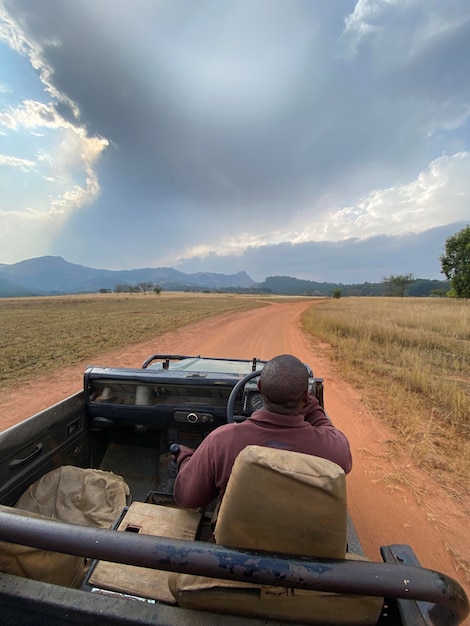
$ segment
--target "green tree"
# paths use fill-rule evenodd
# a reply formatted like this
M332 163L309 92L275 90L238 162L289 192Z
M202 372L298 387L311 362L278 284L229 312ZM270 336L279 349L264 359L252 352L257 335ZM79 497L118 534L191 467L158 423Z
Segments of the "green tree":
M333 298L337 299L341 298L342 292L340 291L342 290L338 288L334 290L333 294Z
M459 298L470 298L470 224L465 228L447 239L445 245L445 254L439 256L442 268L442 271L451 283L452 291L455 296Z
M414 278L412 273L405 275L392 275L383 278L383 283L385 284L387 291L389 295L402 297L406 294L408 286L412 283Z
M153 287L153 291L154 291L156 295L160 295L162 289L160 285L156 285Z
M442 288L437 288L439 289L435 289L431 290L430 295L432 297L439 297L441 298L446 296L447 294L447 290Z

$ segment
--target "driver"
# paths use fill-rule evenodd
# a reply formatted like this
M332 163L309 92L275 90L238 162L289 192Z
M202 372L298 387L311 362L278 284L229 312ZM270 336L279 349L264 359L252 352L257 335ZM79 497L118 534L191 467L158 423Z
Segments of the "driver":
M231 423L220 427L210 433L196 450L181 445L177 462L179 471L174 486L174 499L178 505L189 508L204 507L225 490L236 456L249 444L294 451L317 456L336 462L347 473L351 470L352 462L348 440L344 434L333 426L316 398L310 395L308 389L308 371L304 364L293 355L285 354L275 357L266 363L260 374L258 388L263 397L265 408L254 412L249 418L240 423Z

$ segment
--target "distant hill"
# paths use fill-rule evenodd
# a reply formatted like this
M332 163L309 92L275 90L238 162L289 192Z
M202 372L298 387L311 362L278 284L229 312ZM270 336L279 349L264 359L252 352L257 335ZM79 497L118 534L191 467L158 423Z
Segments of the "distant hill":
M8 279L1 276L1 270L0 273L0 297L13 297L28 296L35 295L34 291L20 286L16 283Z
M338 286L338 284L323 282L321 283L312 281L293 278L286 276L275 276L273 277L267 277L262 285L264 287L268 290L274 293L289 293L293 295L309 295L313 296L324 295L331 295Z
M165 290L205 289L234 288L248 288L257 284L245 272L229 275L210 273L187 274L170 268L146 268L130 270L113 270L95 269L67 262L62 257L45 256L26 260L10 265L0 265L0 297L7 297L29 295L48 295L95 292L101 289L114 289L117 284L133 286L140 282L149 281L158 284Z
M101 290L116 290L117 285L133 287L141 282L150 282L160 285L165 291L213 291L247 293L268 293L288 295L329 296L339 289L342 296L378 296L387 295L384 283L368 283L348 285L334 283L309 281L286 276L277 276L267 277L264 282L259 283L252 280L246 272L229 275L214 273L199 273L189 274L167 267L126 270L112 270L96 269L67 262L62 257L46 256L22 261L14 264L0 264L0 297L10 297L40 295L51 295L81 293L95 293ZM429 296L432 290L448 290L450 285L447 281L416 279L409 285L408 296Z

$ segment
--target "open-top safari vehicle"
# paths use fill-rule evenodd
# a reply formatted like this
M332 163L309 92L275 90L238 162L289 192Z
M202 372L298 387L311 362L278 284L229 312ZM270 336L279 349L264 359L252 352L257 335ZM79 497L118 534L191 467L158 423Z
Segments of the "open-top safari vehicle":
M255 383L265 361L206 358L164 354L150 356L141 369L94 367L85 369L83 390L0 434L0 612L2 624L62 625L67 624L260 624L280 623L430 625L448 626L461 623L468 614L468 600L460 584L445 575L421 567L409 545L381 546L382 563L366 560L346 508L344 472L333 463L306 455L250 446L238 457L217 517L213 542L213 506L203 510L179 509L171 496L176 469L169 447L181 444L196 447L210 431L228 422L247 418L264 403ZM323 382L309 370L311 392L323 403Z

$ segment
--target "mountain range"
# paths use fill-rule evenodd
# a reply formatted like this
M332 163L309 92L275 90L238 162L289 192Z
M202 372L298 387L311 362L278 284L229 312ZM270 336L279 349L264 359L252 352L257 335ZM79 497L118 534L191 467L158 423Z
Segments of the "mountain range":
M168 267L135 269L131 270L114 270L96 269L68 262L60 256L43 256L22 261L12 264L0 264L0 297L10 297L32 295L48 295L97 292L101 289L115 289L116 285L134 286L140 282L150 282L160 285L164 290L173 291L189 289L208 289L249 288L258 285L245 272L229 275L213 273L203 273L187 274Z
M330 296L337 290L344 296L374 296L389 295L386 283L368 283L347 285L323 282L322 283L285 276L270 276L260 283L252 280L245 271L230 275L215 273L199 273L189 274L167 267L120 270L96 269L68 262L61 257L53 256L44 256L26 260L13 264L0 264L0 297L10 297L88 293L95 293L101 291L125 291L144 282L159 286L165 291L213 291L251 293L267 293L291 295ZM412 279L406 293L411 296L428 296L437 291L446 292L449 288L449 283L445 281L422 279Z

